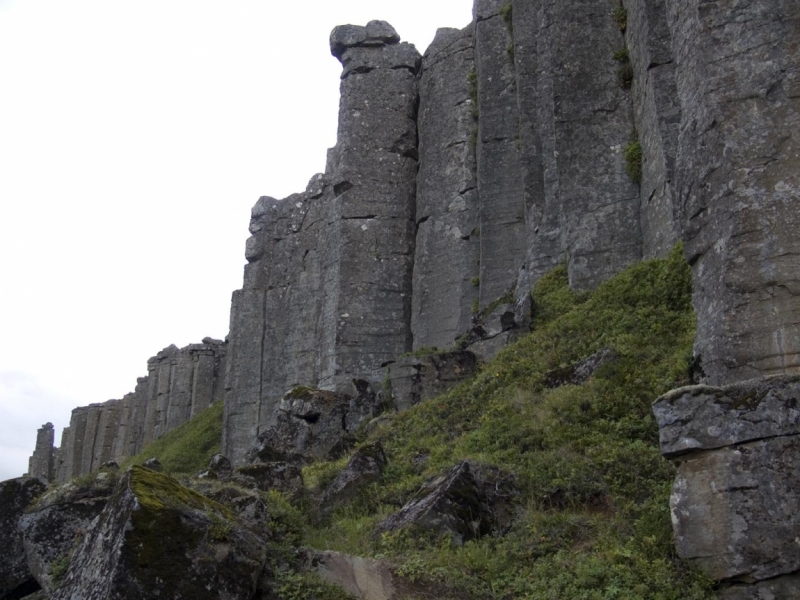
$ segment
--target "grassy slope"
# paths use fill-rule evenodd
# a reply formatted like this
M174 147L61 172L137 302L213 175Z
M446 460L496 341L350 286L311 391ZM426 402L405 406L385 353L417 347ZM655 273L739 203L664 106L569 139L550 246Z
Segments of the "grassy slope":
M168 472L195 474L205 469L211 457L220 451L222 427L223 404L219 401L198 414L186 423L170 431L154 442L145 447L141 453L125 461L123 468L133 464L140 464L152 457L157 457Z
M306 529L307 544L357 554L396 557L402 574L447 585L460 598L601 599L696 599L709 597L708 583L674 557L667 499L674 471L657 450L657 430L650 408L652 400L669 389L685 382L695 327L690 300L690 275L679 247L665 260L647 261L633 266L589 294L577 295L568 290L565 268L559 268L541 280L534 289L535 327L532 333L499 354L476 378L399 416L371 437L381 439L391 462L381 483L364 488L360 496L321 527ZM379 520L402 505L425 480L467 457L506 468L515 474L522 492L514 524L507 535L454 547L445 539L431 539L408 533L373 537L370 532ZM612 347L620 358L602 368L587 384L548 390L543 383L545 373L586 357L605 347ZM313 465L305 470L308 480L324 486L343 465L343 461Z

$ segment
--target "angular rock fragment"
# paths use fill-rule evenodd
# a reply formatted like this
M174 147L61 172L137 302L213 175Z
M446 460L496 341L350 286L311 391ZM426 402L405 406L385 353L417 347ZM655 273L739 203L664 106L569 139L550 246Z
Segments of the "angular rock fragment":
M614 350L610 348L605 348L588 357L569 366L553 370L546 373L545 385L550 388L559 387L563 385L580 385L588 381L599 368L611 362L616 358L616 354Z
M510 516L510 504L516 494L512 478L501 475L500 470L468 462L462 462L455 466L446 474L425 483L416 495L399 511L388 517L377 526L375 534L411 527L449 536L457 544L489 534L500 532ZM500 511L495 510L495 504L501 507Z
M359 489L368 484L379 480L382 472L388 462L380 441L360 447L350 459L345 467L325 490L320 501L320 507L324 512L347 501L356 495Z
M249 600L256 591L256 584L264 564L264 540L242 525L229 509L181 485L170 477L135 465L123 476L114 495L73 556L61 584L51 595L51 600L83 599L90 600L134 600L160 597L173 598Z
M207 469L198 475L198 478L219 479L228 479L232 474L233 470L229 460L221 454L215 454L210 460Z
M20 520L18 528L22 536L26 560L34 577L45 592L49 594L57 587L74 552L89 530L92 523L105 507L114 488L116 478L101 477L99 473L97 478L90 483L80 486L70 483L55 487L43 495Z
M660 428L662 454L678 463L678 471L670 500L676 549L679 556L696 564L712 579L729 583L764 583L758 590L734 586L722 597L739 598L744 594L764 592L764 598L792 596L771 596L769 580L800 571L800 499L797 494L800 484L800 421L797 404L800 397L800 376L777 376L716 388L705 386L691 386L672 391L656 401L653 408ZM795 585L787 580L774 589Z
M157 458L154 457L147 460L143 463L143 466L151 470L159 472L163 472L163 466Z
M23 477L0 482L0 598L15 591L28 590L33 593L38 587L33 580L25 558L22 536L17 529L18 523L22 516L25 509L34 499L45 491L45 484L37 478Z
M389 367L389 380L394 407L399 411L403 411L418 403L445 392L460 382L475 375L479 365L475 354L470 351L459 350L457 351L437 353L426 356L413 356L403 357Z
M257 445L248 452L249 462L307 461L316 458L321 459L336 458L348 450L356 440L353 435L362 422L377 415L380 410L380 402L370 386L364 381L356 380L355 384L357 392L355 396L302 387L295 388L286 394L280 402L275 424L259 436Z
M237 475L252 479L256 488L264 491L275 490L291 496L298 495L304 488L301 468L294 464L283 462L266 462L241 467L236 470Z

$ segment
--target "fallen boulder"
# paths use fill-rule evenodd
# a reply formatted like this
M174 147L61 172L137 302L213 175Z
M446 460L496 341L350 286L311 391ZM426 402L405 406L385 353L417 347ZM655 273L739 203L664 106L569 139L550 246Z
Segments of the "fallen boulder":
M26 589L32 593L38 589L26 562L22 537L17 528L24 511L29 504L46 489L45 484L37 478L21 477L0 482L0 599L14 593L18 598Z
M448 534L454 543L460 545L469 540L478 538L484 535L500 533L510 520L511 506L514 497L517 493L511 476L505 475L498 469L466 461L456 465L446 474L426 482L418 492L402 509L383 520L376 528L376 534L412 527L438 534Z
M276 490L290 496L295 496L301 493L304 488L302 470L297 465L285 462L269 462L267 463L257 463L236 469L236 475L252 479L256 488L263 491Z
M346 502L356 495L359 489L368 484L379 480L382 473L388 461L379 441L359 448L349 460L345 467L325 490L320 500L320 509L324 512L332 509L336 506Z
M173 478L135 465L122 478L113 496L72 557L61 584L51 595L51 600L135 600L159 597L173 598L249 600L253 595L265 561L264 540L244 526L228 508L181 485Z

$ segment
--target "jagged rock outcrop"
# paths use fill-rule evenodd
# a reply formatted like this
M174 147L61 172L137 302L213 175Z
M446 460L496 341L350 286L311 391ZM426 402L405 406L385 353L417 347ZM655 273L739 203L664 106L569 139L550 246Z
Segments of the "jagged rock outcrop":
M795 540L800 536L800 500L798 496L800 464L800 376L781 376L730 385L722 388L695 386L675 390L655 401L654 410L660 429L662 454L678 463L678 472L670 499L677 551L681 557L696 563L713 579L727 583L754 583L795 574L800 568L800 550ZM744 594L740 584L735 594ZM765 582L761 587L773 585Z
M800 5L782 0L767 0L742 6L732 2L704 3L693 0L665 2L674 51L676 88L681 108L674 191L687 257L692 266L694 303L698 321L695 351L701 358L707 384L716 385L766 375L800 371L800 238L796 235L800 222L797 202L800 197L800 160L797 149L800 135L800 50L799 39Z
M148 361L148 376L137 379L136 390L120 399L73 409L69 426L63 430L60 447L57 452L53 447L53 440L40 430L41 439L31 460L31 464L43 465L47 455L47 444L54 457L53 474L47 481L63 482L99 469L101 465L111 460L121 462L126 458L138 454L146 445L182 424L214 402L223 400L227 350L225 342L206 337L201 344L193 344L180 349L173 345L163 350Z
M375 529L376 534L412 527L450 536L454 544L460 545L467 541L494 532L499 532L507 524L511 511L511 503L517 492L512 478L496 469L466 461L456 465L446 474L425 483L417 493L401 510L382 521Z
M417 75L420 57L413 45L401 43L389 24L374 21L365 27L338 26L331 35L331 50L343 65L337 146L330 151L325 174L313 178L306 192L278 201L264 196L253 208L243 290L234 293L231 316L229 393L226 404L223 452L238 466L251 443L283 413L275 409L285 392L296 385L307 385L336 392L347 392L352 379L380 380L379 367L410 349L411 271L413 262L415 182L417 166Z
M4 598L8 595L16 594L10 597L23 597L26 593L32 593L38 589L25 558L22 536L17 529L17 525L26 507L45 490L45 484L37 478L23 477L0 482L0 597Z
M410 356L402 357L388 367L388 389L384 390L385 394L389 395L395 409L403 411L418 403L433 397L446 391L458 383L474 376L478 372L479 363L474 353L469 351L453 351L420 356Z
M51 600L82 598L88 600L130 600L164 597L251 599L264 563L264 540L238 522L229 509L182 486L167 476L136 466L123 476L113 496L74 554L60 584L50 595Z
M37 439L35 449L33 454L29 460L29 467L27 475L32 477L36 477L48 483L54 480L55 476L55 462L58 449L54 447L54 436L55 434L53 424L48 422L41 427L37 432Z
M356 395L351 395L302 387L291 389L280 401L274 421L258 438L258 443L247 452L248 462L270 462L277 461L304 462L312 460L337 458L345 453L355 442L354 434L362 423L376 416L381 411L381 402L366 381L355 380Z
M380 442L376 442L360 447L352 456L345 467L324 491L320 499L319 506L324 511L328 511L354 497L364 486L378 481L388 462L386 455Z
M109 472L101 472L93 479L80 485L70 482L50 489L30 507L18 521L18 531L22 535L25 558L33 576L46 594L51 594L59 584L73 553L91 527L92 523L105 507L119 479Z

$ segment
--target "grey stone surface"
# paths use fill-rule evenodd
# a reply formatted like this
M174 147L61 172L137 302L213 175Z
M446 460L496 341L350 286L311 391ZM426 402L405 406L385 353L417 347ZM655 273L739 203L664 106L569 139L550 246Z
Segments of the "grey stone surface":
M797 201L800 197L800 70L800 4L783 0L766 0L745 5L728 0L711 4L697 0L678 0L667 3L667 19L672 37L678 95L682 111L676 164L674 194L687 256L692 267L694 301L698 322L695 352L700 356L708 384L716 385L765 375L800 372L800 237L796 236L800 223Z
M499 0L477 0L474 7L475 23L475 68L477 80L478 129L476 154L478 195L480 200L480 309L484 308L513 287L524 264L526 247L524 186L519 131L519 116L516 79L512 53L507 50L513 46L512 34L508 25L498 12L507 3Z
M474 352L462 351L445 352L417 357L413 356L403 357L388 367L388 378L391 394L391 399L397 411L403 411L418 403L429 399L448 390L460 382L477 374L479 364Z
M276 461L305 462L312 460L337 458L350 449L355 442L354 434L360 425L376 416L381 409L380 401L366 381L355 381L356 393L351 395L302 387L291 389L280 402L274 422L260 434L255 445L248 450L247 457L249 462L272 462Z
M226 512L221 505L185 488L169 477L135 466L122 477L116 491L75 552L60 586L50 595L52 600L82 599L89 600L133 600L157 597L250 599L255 594L257 581L265 560L264 540Z
M347 555L339 552L327 551L323 552L314 552L307 562L322 578L331 583L336 584L355 597L364 600L394 600L405 596L398 593L393 565L387 561L373 559Z
M25 559L22 537L17 528L24 511L33 499L45 491L45 484L37 478L29 477L23 477L0 482L0 598L14 590L23 586L32 579L32 575Z
M237 476L249 478L253 480L254 487L263 491L275 490L291 497L298 497L304 490L302 471L300 467L295 464L284 462L276 461L270 462L258 463L237 468L236 472Z
M388 462L385 452L379 441L358 448L344 468L324 491L318 504L322 511L328 511L346 502L356 496L363 486L379 481L381 475Z
M35 449L33 455L30 457L28 475L33 477L37 477L47 483L51 482L55 479L56 459L56 449L54 445L55 434L53 424L48 422L41 427L37 432L37 437Z
M598 369L607 364L614 361L617 357L616 352L610 348L604 348L588 357L569 366L553 370L545 374L545 386L553 388L565 385L580 385L588 381Z
M710 450L741 443L767 438L800 434L800 376L777 376L739 383L719 388L702 385L685 387L674 390L658 399L652 406L659 428L661 451L666 457L674 457L686 453L701 450Z
M675 66L666 14L666 0L645 0L626 3L628 25L625 37L634 74L631 90L637 133L643 152L642 177L640 186L642 241L642 251L645 258L665 256L678 240L680 234L673 203L674 171L681 111L675 81Z
M617 84L617 63L613 60L614 52L623 46L623 37L611 15L618 4L613 0L568 2L543 0L535 2L514 2L513 20L520 37L514 48L521 94L521 141L526 162L526 185L528 212L528 267L521 294L526 293L530 284L564 258L568 261L570 284L576 290L590 289L641 257L639 190L626 174L623 151L633 132L634 126L629 93Z
M375 534L397 530L412 526L450 536L454 543L460 545L469 540L491 533L498 533L507 524L511 513L510 504L517 492L512 478L493 468L467 461L457 464L446 474L426 482L401 510L388 517L376 527Z
M800 570L800 548L795 540L800 536L800 499L796 492L800 485L800 436L772 438L726 447L716 451L688 455L680 464L670 500L676 547L679 556L696 564L713 579L757 581Z
M57 564L66 561L89 529L93 520L101 513L114 487L98 483L79 487L69 483L50 489L19 521L18 529L23 539L25 558L34 577L45 592L50 594L59 582L54 579L53 567Z
M343 64L337 145L330 153L325 175L314 176L305 192L279 201L263 196L252 210L243 290L233 294L223 451L235 465L241 465L257 437L287 415L277 408L285 391L302 384L337 392L349 393L352 379L377 380L381 366L411 348L411 271L413 262L415 185L417 162L417 74L420 58L413 45L398 43L388 24L373 22L367 27L343 26L332 33L332 51Z
M774 579L754 584L737 584L721 589L718 595L719 600L788 600L800 597L800 574L793 574L778 577Z
M416 219L417 224L411 320L414 348L433 346L445 348L452 346L456 338L469 327L473 303L478 297L480 239L475 154L477 135L477 93L472 30L471 26L463 30L440 29L423 57L419 88L419 170L417 178Z

